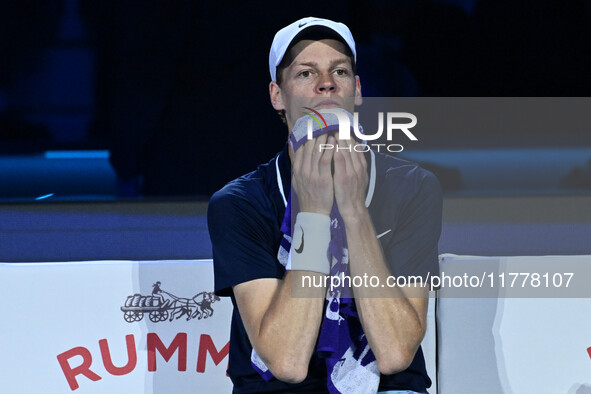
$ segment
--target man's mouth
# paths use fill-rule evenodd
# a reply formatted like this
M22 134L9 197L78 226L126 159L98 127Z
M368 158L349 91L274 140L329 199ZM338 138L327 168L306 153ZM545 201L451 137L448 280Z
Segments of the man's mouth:
M342 104L332 100L323 100L315 105L314 108L314 109L333 108L342 107Z

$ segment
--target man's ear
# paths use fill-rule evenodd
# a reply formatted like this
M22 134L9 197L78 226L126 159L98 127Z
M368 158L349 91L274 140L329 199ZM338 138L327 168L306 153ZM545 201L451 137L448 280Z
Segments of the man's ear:
M286 109L285 108L285 107L282 100L281 93L281 89L278 84L274 81L271 81L269 85L269 90L270 98L273 108L278 111Z
M355 96L355 105L358 106L362 104L363 100L361 90L360 78L356 74L355 79L356 79Z

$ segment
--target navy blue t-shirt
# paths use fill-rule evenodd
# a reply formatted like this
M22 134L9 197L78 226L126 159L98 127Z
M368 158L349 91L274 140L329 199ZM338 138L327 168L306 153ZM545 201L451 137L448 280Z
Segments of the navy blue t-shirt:
M326 386L327 375L323 359L312 357L307 378L299 384L287 383L274 379L266 383L251 365L250 359L252 350L233 295L232 287L243 282L264 278L284 278L284 268L276 259L282 235L280 228L285 212L285 203L280 190L279 179L285 196L290 195L291 167L287 147L268 163L259 166L257 170L232 181L212 196L208 208L208 226L213 248L215 291L219 296L231 296L234 309L232 318L228 373L233 382L235 393L290 392L328 392ZM440 185L434 175L415 164L377 152L366 153L370 183L368 189L368 209L377 234L385 234L379 239L391 272L395 275L438 275L438 243L441 227L442 197ZM432 384L426 372L422 350L419 348L409 368L396 374L381 376L379 390L409 390L424 392Z

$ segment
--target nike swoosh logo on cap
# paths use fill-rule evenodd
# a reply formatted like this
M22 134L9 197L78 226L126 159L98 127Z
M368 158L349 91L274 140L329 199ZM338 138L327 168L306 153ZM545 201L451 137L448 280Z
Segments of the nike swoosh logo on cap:
M313 20L301 23L300 23L298 27L300 28L304 26L310 22L322 21L322 19L313 19Z

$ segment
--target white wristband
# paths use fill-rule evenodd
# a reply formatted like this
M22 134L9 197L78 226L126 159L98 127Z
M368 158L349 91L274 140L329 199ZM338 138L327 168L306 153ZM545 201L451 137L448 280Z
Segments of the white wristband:
M330 274L331 265L328 256L328 248L331 236L330 233L330 217L322 214L306 212L301 212L297 214L291 246L286 267L287 270L302 270L322 273L326 275Z

